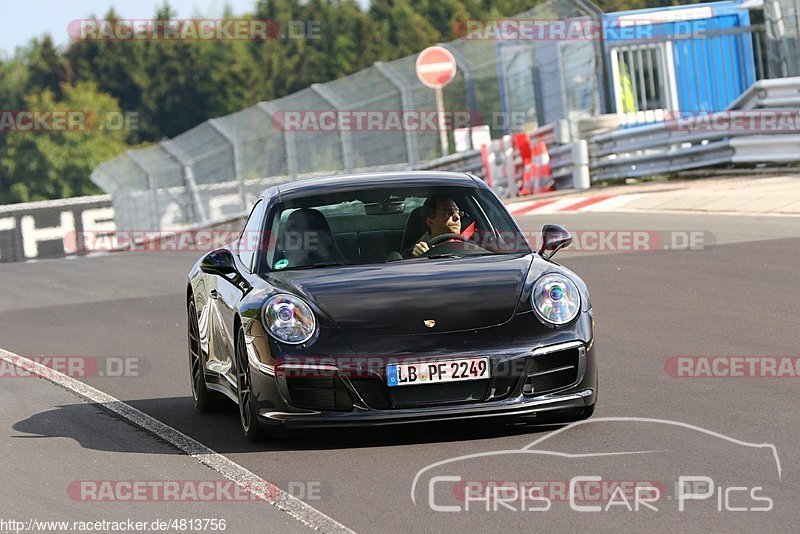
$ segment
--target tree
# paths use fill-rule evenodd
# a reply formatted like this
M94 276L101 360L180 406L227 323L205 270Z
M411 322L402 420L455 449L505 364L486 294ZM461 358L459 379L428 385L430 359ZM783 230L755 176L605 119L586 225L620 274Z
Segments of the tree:
M27 91L50 90L56 97L61 98L61 84L70 80L66 61L55 46L50 35L46 34L40 39L35 39L28 50L26 61L28 67L27 86Z
M141 112L142 91L148 82L144 72L142 43L137 41L89 40L77 40L70 44L64 55L74 74L75 81L90 81L95 83L99 91L110 94L117 99L122 110ZM158 140L157 134L148 129L140 130L129 132L129 143L134 144L147 140ZM113 8L106 13L104 20L111 22L121 19ZM89 19L95 19L94 15L90 15Z
M121 128L113 128L120 119L120 109L115 99L110 95L98 92L95 85L89 82L80 82L74 86L63 83L59 89L64 99L57 100L53 92L46 90L40 93L32 93L25 98L25 109L43 111L83 111L82 118L86 128L73 131L6 132L6 147L0 155L0 172L5 178L5 187L0 193L0 201L7 203L59 198L100 193L99 189L90 182L89 175L96 166L128 149L125 142L126 132Z
M369 10L369 14L381 29L386 44L384 60L388 61L416 53L428 46L442 41L443 37L431 21L415 9L408 0L373 0Z

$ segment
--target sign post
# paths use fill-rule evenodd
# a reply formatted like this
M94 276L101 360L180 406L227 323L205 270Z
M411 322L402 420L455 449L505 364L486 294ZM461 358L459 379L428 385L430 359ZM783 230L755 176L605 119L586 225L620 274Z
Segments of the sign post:
M444 105L442 89L455 77L457 70L455 58L451 52L442 46L433 46L427 48L420 53L416 61L416 73L421 83L435 90L435 95L442 156L449 154L444 111Z

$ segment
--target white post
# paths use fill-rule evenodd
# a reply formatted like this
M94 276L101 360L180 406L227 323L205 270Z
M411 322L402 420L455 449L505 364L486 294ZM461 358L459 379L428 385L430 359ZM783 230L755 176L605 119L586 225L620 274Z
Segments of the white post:
M574 188L581 190L589 189L591 187L590 168L590 164L588 150L588 144L586 140L579 140L572 144L571 152L572 150L573 169L572 174Z
M447 134L445 127L444 105L442 88L440 87L435 89L435 93L438 119L438 125L440 137L441 149L441 155L446 157L449 153Z

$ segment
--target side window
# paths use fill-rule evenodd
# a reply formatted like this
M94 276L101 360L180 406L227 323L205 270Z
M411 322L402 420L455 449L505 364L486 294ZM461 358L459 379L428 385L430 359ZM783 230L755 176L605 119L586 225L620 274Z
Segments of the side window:
M254 207L245 226L239 239L238 248L239 257L243 264L252 272L253 259L261 245L263 225L262 222L265 203L259 200Z

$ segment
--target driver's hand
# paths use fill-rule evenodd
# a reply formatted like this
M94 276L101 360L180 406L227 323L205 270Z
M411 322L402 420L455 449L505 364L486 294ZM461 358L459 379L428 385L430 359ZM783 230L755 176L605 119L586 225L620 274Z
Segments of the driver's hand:
M417 243L414 247L412 251L412 256L417 257L423 254L429 250L429 246L426 242L422 241L422 242Z

